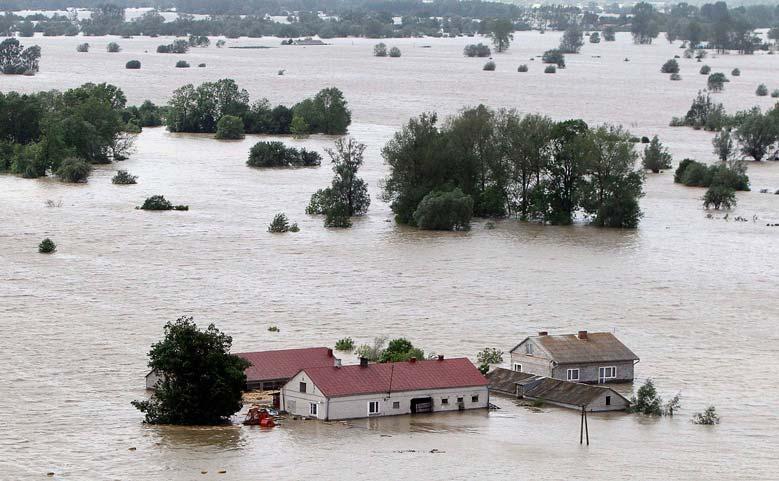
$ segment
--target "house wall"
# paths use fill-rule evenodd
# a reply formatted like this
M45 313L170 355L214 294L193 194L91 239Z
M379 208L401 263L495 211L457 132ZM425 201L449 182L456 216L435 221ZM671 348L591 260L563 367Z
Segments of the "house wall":
M161 376L159 374L156 370L151 370L145 377L146 389L151 390L155 389L157 383L161 380Z
M522 365L522 372L534 374L548 377L552 377L551 360L535 355L528 355L524 351L520 352L515 352L511 353L511 362L510 369L514 371L514 364L518 363Z
M294 415L309 416L309 403L318 403L318 419L333 420L411 414L411 399L431 397L433 402L433 412L452 411L460 410L456 398L463 397L463 409L474 409L487 408L489 403L489 394L487 386L401 392L370 394L330 398L326 398L305 375L305 372L301 372L290 380L281 390L281 408ZM372 401L379 401L379 414L368 415L368 403ZM303 381L307 382L307 393L299 393L299 382ZM472 401L472 396L479 396L477 401ZM442 399L448 399L448 404L443 404ZM396 408L394 403L399 403Z
M612 363L570 364L560 364L553 368L550 377L562 380L567 380L567 370L573 368L579 368L579 382L586 383L598 383L599 367L605 367L612 366L616 367L616 378L605 382L631 382L634 377L634 364L632 360L626 362Z
M623 411L629 407L629 402L622 396L610 389L606 389L598 398L592 400L588 405L586 410L594 412L617 411ZM606 404L607 397L610 397L610 405Z

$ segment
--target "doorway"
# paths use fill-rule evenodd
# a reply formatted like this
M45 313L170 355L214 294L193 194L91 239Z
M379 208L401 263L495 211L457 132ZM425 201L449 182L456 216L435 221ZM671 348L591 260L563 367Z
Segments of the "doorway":
M433 411L433 402L431 397L427 397L423 398L415 398L411 399L410 404L412 414L425 413L429 413Z

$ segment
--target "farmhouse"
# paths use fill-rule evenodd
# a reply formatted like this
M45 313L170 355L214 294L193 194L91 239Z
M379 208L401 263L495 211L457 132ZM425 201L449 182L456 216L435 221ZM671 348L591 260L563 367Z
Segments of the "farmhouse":
M622 411L630 407L630 401L612 388L559 380L501 368L497 368L486 375L489 380L489 387L491 392L523 398L572 409L583 409L592 412L615 411Z
M437 360L409 361L392 363L370 364L363 358L358 365L305 368L296 374L281 390L281 407L291 414L328 420L333 420L459 410L488 408L489 403L488 382L467 358L445 359L440 355Z
M638 357L611 333L607 332L590 333L580 330L578 334L550 335L544 331L535 336L527 337L510 351L512 370L534 374L555 379L584 383L632 382L634 377L634 364L640 361Z
M235 353L252 364L245 371L247 379L246 390L252 390L258 389L265 390L278 389L303 368L314 367L330 366L339 361L334 357L332 349L324 347L317 347L313 348L289 349L254 352ZM156 371L151 371L146 376L146 389L153 389L160 378Z

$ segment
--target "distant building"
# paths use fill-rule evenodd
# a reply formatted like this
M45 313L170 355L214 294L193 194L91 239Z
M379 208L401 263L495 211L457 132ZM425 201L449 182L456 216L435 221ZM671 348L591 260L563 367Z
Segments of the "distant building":
M436 360L411 361L391 363L371 364L364 360L358 365L305 368L295 375L281 390L281 408L291 414L327 420L333 420L487 408L489 404L489 394L486 379L467 358L445 359L441 356Z
M550 335L546 332L541 332L536 336L528 337L510 351L512 370L561 380L584 383L632 382L634 378L634 364L640 361L638 357L612 334L607 332L591 333L580 330L578 334Z
M246 390L252 390L258 389L265 390L278 389L303 368L329 366L341 361L334 357L332 349L324 347L317 347L313 348L289 349L254 352L236 353L236 355L245 359L252 364L245 370L247 379ZM153 389L161 378L156 371L151 371L146 376L146 389Z
M622 411L630 407L630 401L612 388L565 381L507 369L497 368L487 374L490 391L496 393L512 396L578 410L584 409L591 412L616 411Z

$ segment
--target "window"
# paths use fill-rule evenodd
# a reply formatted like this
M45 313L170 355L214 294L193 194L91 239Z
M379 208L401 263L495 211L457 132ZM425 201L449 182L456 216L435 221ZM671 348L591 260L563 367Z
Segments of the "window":
M599 382L601 382L610 379L616 379L616 366L608 366L606 367L599 367Z
M513 371L520 372L522 372L522 365L519 363L513 363Z
M474 395L471 397L471 401L474 403L478 403L479 401L479 395Z
M567 369L567 380L576 382L580 380L579 374L579 370L578 368L576 369Z
M441 404L444 405L448 405L448 398L442 398L441 400Z
M399 409L400 407L400 402L398 401L394 401L393 404L393 409Z
M368 415L372 415L379 414L379 402L377 401L370 401L368 404Z
M606 396L605 403L607 406L611 405L611 396Z
M528 342L526 345L526 353L530 355L534 354L533 353L533 346L532 344Z
M462 397L458 397L457 399L457 403L460 404L462 404L464 402L464 398Z
M317 403L310 403L310 415L313 416L317 416L318 414L318 407Z
M299 385L299 392L304 393L308 392L307 391L307 384L304 382L300 382Z

